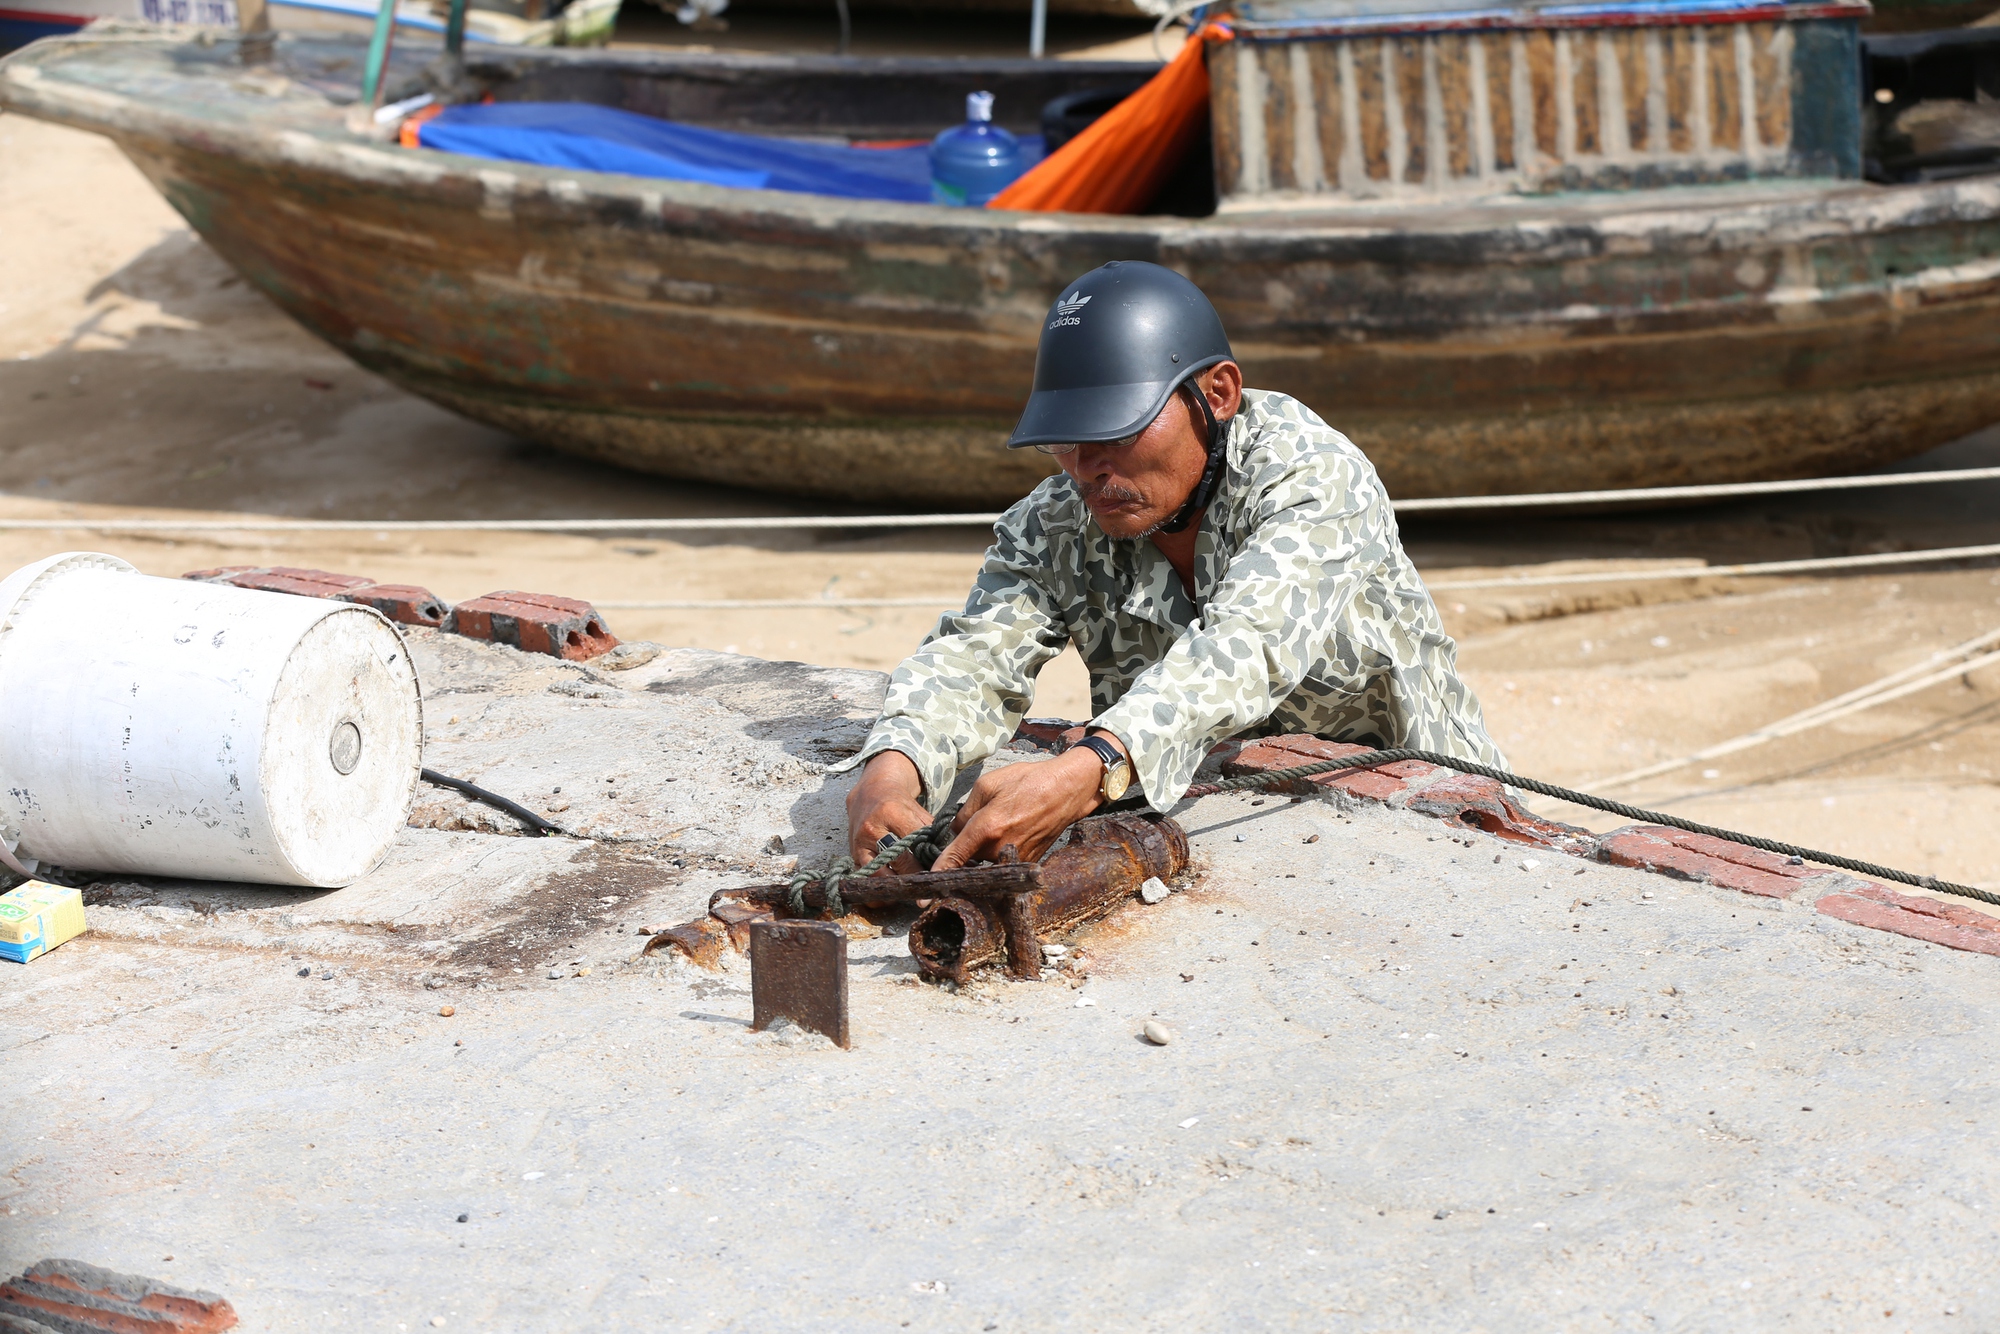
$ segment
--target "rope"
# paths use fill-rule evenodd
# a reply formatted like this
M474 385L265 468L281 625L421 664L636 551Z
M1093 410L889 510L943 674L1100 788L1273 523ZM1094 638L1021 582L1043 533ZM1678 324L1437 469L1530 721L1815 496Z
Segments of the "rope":
M1705 578L1794 573L1980 559L2000 555L2000 543L1958 547L1828 558L1820 558L1706 566L1696 565L1624 571L1598 571L1563 575L1527 576L1427 583L1432 592L1595 583L1637 582L1686 578Z
M1964 897L2000 907L2000 894L1820 851L1703 824L1527 778L1454 757L1416 749L1399 748L1365 752L1292 768L1189 787L1182 800L1225 792L1274 785L1344 769L1373 767L1409 758L1492 779L1510 786L1632 819L1668 826L1803 861L1810 861L1873 877Z
M991 525L1002 516L997 512L952 512L924 514L824 516L760 516L681 518L404 520L225 519L221 520L124 519L83 516L53 519L0 517L0 530L86 530L102 532L312 532L401 531L648 532L903 528ZM1874 476L1822 478L1787 481L1417 499L1391 503L1399 513L1506 509L1718 498L1880 488L2000 478L2000 468L1972 468Z
M950 826L958 810L954 807L938 817L929 825L902 836L876 854L869 862L857 869L851 857L844 855L836 859L822 872L802 868L793 875L788 887L788 909L795 918L810 915L804 892L817 883L825 890L827 915L834 918L845 916L846 909L839 892L840 885L849 878L865 878L888 866L907 851L928 871L950 840Z
M2000 640L1998 630L1932 656L1925 661L1763 727L1686 755L1594 781L1599 788L1622 786L1810 730L1896 700L2000 662L1998 651L1939 668L1937 664Z
M1401 514L1471 510L1489 510L1647 501L1671 501L1882 488L1953 481L1961 482L2000 479L2000 467L1918 472L1880 476L1819 478L1789 481L1711 484L1555 493L1414 499L1393 504Z
M1453 581L1425 582L1431 592L1502 588L1537 588L1557 585L1599 583L1631 583L1677 579L1742 577L1978 559L2000 556L2000 543L1978 546L1728 565L1671 567ZM963 596L941 596L933 598L616 601L598 601L592 604L601 610L709 610L930 608L962 605Z

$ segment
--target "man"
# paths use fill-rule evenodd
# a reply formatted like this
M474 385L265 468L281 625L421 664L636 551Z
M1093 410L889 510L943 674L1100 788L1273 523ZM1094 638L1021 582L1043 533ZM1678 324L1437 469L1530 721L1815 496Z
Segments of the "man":
M1372 465L1347 439L1289 396L1245 388L1219 317L1199 288L1173 272L1145 262L1113 262L1082 276L1051 310L1040 341L1033 391L1008 447L1034 446L1057 457L1063 469L1003 515L963 613L948 615L892 677L881 716L862 751L842 767L866 766L847 803L852 856L864 863L886 840L929 825L960 771L1005 745L1029 710L1038 671L1073 642L1090 672L1094 716L1084 741L1051 761L1003 766L973 786L937 868L991 858L1011 843L1025 860L1040 857L1067 826L1136 784L1155 811L1170 809L1213 744L1241 733L1305 733L1377 746L1425 748L1504 768L1428 593L1401 547L1392 509Z

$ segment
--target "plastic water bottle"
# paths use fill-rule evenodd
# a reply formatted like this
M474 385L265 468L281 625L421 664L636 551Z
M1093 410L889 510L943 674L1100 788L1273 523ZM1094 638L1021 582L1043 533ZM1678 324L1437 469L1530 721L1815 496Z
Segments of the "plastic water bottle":
M937 203L962 207L983 207L1023 173L1022 151L1015 136L992 123L993 94L979 90L966 95L966 123L941 132L931 144L932 198Z

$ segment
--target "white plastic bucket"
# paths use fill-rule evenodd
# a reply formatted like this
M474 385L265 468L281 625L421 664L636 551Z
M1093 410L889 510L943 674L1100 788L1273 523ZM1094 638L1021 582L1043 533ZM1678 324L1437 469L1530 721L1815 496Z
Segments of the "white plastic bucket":
M405 644L391 623L372 607L145 575L113 556L70 552L24 567L0 582L0 830L28 856L74 868L332 888L351 883L379 864L406 819L421 766L421 705L418 681Z

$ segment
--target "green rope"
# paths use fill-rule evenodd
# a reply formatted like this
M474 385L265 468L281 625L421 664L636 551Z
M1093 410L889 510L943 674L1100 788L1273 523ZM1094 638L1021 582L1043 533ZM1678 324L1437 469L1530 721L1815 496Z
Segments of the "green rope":
M834 918L844 916L846 909L839 892L840 885L849 878L865 878L888 866L907 851L928 871L949 841L951 825L957 811L956 807L939 816L932 824L902 836L879 851L869 862L857 869L851 857L843 855L830 864L823 872L802 868L795 873L788 886L788 909L793 917L807 917L810 911L805 900L805 892L817 883L825 889L827 914Z
M1820 851L1703 824L1516 775L1459 758L1416 749L1375 750L1277 771L1239 777L1189 788L1182 799L1252 788L1272 786L1344 769L1369 768L1406 759L1417 760L1479 776L1553 798L1637 820L1668 826L1788 857L1800 862L1809 861L2000 906L2000 894Z

